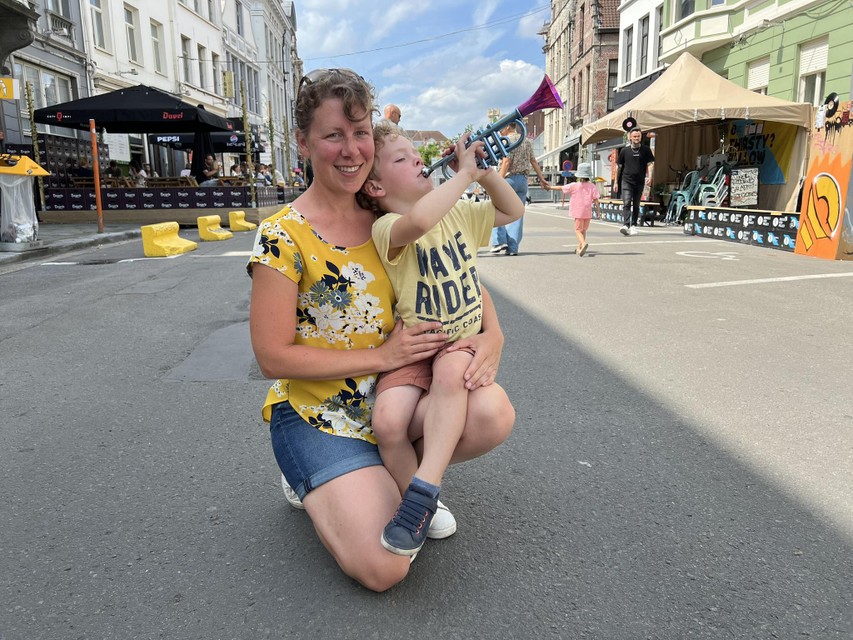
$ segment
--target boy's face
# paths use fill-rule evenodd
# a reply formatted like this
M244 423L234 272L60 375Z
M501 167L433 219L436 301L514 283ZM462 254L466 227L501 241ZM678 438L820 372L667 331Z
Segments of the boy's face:
M423 162L420 155L410 140L402 136L392 136L387 139L381 149L376 152L376 173L378 177L374 180L383 188L386 197L399 198L410 202L414 202L434 188L431 180L423 175Z

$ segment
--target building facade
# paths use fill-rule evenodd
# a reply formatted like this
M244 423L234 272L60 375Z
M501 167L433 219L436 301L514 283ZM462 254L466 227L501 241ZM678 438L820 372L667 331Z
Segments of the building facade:
M34 109L69 100L90 95L90 85L88 73L87 58L84 52L85 31L80 27L81 21L80 3L76 0L40 0L23 4L36 15L33 26L31 44L16 51L9 57L8 70L20 83L21 98L17 100L1 100L0 128L4 135L4 142L14 146L30 143L31 128L28 103L26 96L26 83L30 82ZM66 134L69 130L53 127L43 127L45 132Z
M562 111L555 110L545 116L543 154L538 158L546 174L557 177L567 166L576 167L579 162L588 161L597 162L599 159L580 147L580 131L585 123L595 121L613 109L613 97L617 82L618 53L619 43L617 0L553 0L552 5L552 20L542 32L545 37L546 70L567 104Z
M275 150L269 144L267 122L276 123L275 131L283 131L285 120L292 124L292 93L296 75L301 73L301 63L296 57L296 15L293 3L280 0L167 0L159 3L140 0L40 0L28 3L39 16L33 43L9 56L13 73L23 86L28 81L32 84L36 108L142 84L163 90L221 116L242 120L242 86L249 125L258 136L265 135L269 155L285 167L284 135L275 140ZM149 144L144 135L111 134L107 140L117 160L127 163L131 158L152 162L160 174L176 175L186 162L184 152ZM2 126L7 142L25 145L31 142L31 128L26 100L3 101ZM38 125L38 131L71 137L82 135L70 129ZM293 142L287 156L295 167L296 146Z
M746 5L732 0L697 0L693 2L674 2L666 7L665 26L662 32L661 60L671 63L682 51L688 51L717 73L746 88L794 102L806 102L818 107L823 104L827 95L833 92L848 100L853 89L853 57L850 52L853 39L853 6L840 0L774 0Z

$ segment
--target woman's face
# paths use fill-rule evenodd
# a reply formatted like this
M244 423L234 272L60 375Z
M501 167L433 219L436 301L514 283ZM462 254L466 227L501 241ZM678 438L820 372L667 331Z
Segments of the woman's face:
M354 194L359 190L366 180L372 166L375 151L369 112L365 112L364 117L354 123L345 116L342 101L337 98L330 98L323 101L315 110L311 126L307 136L297 132L300 149L304 157L311 161L314 173L314 180L327 188L338 189Z

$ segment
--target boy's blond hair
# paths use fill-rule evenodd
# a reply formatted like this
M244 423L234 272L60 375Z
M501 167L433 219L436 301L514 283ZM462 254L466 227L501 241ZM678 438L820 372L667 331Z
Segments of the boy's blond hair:
M386 120L381 120L373 125L373 137L375 149L374 161L367 179L379 179L378 168L378 157L379 153L389 138L403 137L409 139L405 132L402 128L390 121ZM357 194L357 199L359 203L363 208L371 210L380 215L384 213L379 204L375 199L367 195L362 189Z

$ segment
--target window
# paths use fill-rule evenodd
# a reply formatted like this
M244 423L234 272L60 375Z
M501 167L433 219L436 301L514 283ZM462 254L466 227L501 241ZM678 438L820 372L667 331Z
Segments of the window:
M139 36L137 26L137 12L129 7L125 6L124 11L128 52L128 59L132 62L139 64L141 61Z
M726 4L726 0L711 0L710 5L713 6L724 5Z
M633 26L625 30L624 50L625 54L624 77L624 82L627 83L632 79L632 69L633 47Z
M238 35L242 36L244 35L243 16L243 7L242 3L238 0L235 4L236 14L236 28Z
M592 113L593 97L591 86L591 80L592 76L591 69L591 65L588 65L586 69L586 95L587 99L586 108L586 113Z
M71 15L69 5L69 0L49 0L47 4L48 10L65 18L71 18Z
M52 70L48 70L27 64L14 63L14 75L19 81L23 91L26 81L30 83L32 89L34 108L36 109L72 100L72 82L70 77L58 74ZM22 132L26 136L31 136L31 126L28 109L24 106L20 111L20 117ZM56 127L48 125L37 124L37 130L41 132L68 135L68 129L64 127ZM16 102L26 105L26 101L21 100Z
M648 69L649 36L649 16L647 15L640 20L639 64L639 75L645 75Z
M212 54L212 63L213 85L213 92L218 95L222 94L221 93L221 86L220 61L220 57L216 54Z
M767 94L769 81L770 65L770 56L749 63L747 75L747 88L752 91L762 94Z
M215 0L207 0L207 14L208 20L212 22L216 22L215 17L216 17L215 6Z
M655 67L659 67L662 53L662 47L663 39L660 32L663 30L663 5L659 5L656 10L656 27L657 39L656 56L654 62Z
M198 66L199 76L198 87L206 88L207 81L206 66L206 48L201 45L198 45Z
M607 100L607 111L610 112L614 110L614 103L615 89L617 88L618 76L618 60L614 59L610 59L608 63Z
M107 33L105 29L105 20L104 15L103 0L90 0L90 12L93 34L93 38L95 46L101 49L108 49Z
M800 56L799 75L800 79L799 94L799 100L817 106L822 104L825 87L825 74L828 58L828 37L823 38L800 46Z
M164 69L163 64L165 57L163 38L163 26L160 24L152 20L150 23L150 32L151 36L155 70L157 73L164 74Z
M679 6L679 10L678 19L683 19L693 14L695 10L694 0L680 0Z
M579 12L578 27L576 30L578 34L578 58L584 55L584 44L585 22L585 6L581 4Z
M181 36L182 65L183 75L183 81L188 83L192 81L191 66L190 67L191 59L191 52L190 39L183 36Z

